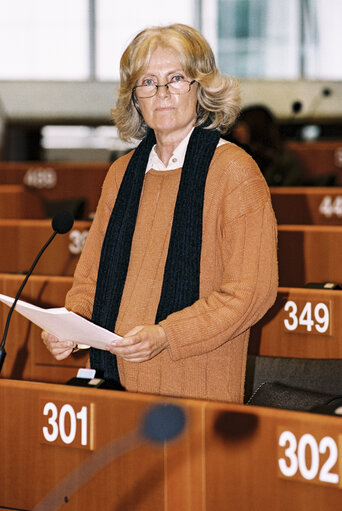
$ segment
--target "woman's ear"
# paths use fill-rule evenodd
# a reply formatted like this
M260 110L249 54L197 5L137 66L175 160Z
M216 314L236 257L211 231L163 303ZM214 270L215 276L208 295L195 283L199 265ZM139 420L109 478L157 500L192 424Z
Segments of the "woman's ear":
M133 104L139 115L142 115L141 112L139 105L139 103L134 93L133 96Z

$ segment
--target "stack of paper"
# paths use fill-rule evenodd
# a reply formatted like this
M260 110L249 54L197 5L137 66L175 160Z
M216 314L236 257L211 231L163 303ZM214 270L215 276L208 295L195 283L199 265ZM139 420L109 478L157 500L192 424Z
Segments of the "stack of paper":
M32 322L61 340L69 340L81 344L104 350L111 341L122 338L106 329L96 325L88 320L64 308L56 308L44 309L20 300L19 299L14 309ZM0 301L11 307L15 299L0 293Z

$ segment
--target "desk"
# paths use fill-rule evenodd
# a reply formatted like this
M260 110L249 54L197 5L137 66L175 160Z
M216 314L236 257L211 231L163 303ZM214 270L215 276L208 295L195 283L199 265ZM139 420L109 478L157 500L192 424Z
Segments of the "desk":
M45 215L43 206L39 197L32 193L23 186L21 185L0 185L0 219L13 218L44 218Z
M333 282L342 283L342 226L318 226L296 225L279 225L278 230L279 248L278 252L279 260L279 285L287 287L300 287L310 282Z
M272 202L278 224L338 225L342 225L342 187L270 187Z
M100 195L103 181L110 166L110 162L94 162L88 163L58 162L0 162L0 184L22 185L43 204L44 201L52 201L79 198L84 198L86 202L84 214L84 219L91 213L95 211Z
M0 237L2 249L0 255L0 272L5 273L19 273L26 272L30 267L39 251L52 234L51 220L38 220L0 219ZM73 275L88 232L90 227L91 223L87 221L76 221L73 226L70 232L66 234L58 234L42 256L35 270L35 274L54 275Z
M300 288L289 288L281 287L278 291L276 302L261 320L252 328L249 346L249 353L256 355L280 357L319 358L327 359L342 358L342 291Z
M53 490L68 473L95 462L110 443L114 442L113 456L122 450L121 455L110 461L73 493L64 495L58 500L59 510L144 511L225 511L229 509L236 511L281 511L306 510L317 511L339 509L341 501L341 443L342 423L340 418L307 413L184 399L172 400L149 395L62 386L31 382L0 380L0 425L2 436L0 475L2 483L0 507L31 509ZM161 447L133 441L127 446L129 433L136 430L144 413L153 405L165 401L183 406L188 418L187 428L178 439ZM73 431L68 424L67 417L75 416L81 409L83 419L77 419ZM79 440L87 424L86 444L82 446ZM55 433L49 441L44 436L51 431ZM56 411L56 419L52 421L52 409ZM84 474L81 468L79 478Z
M296 142L292 141L288 143L288 148L294 152L303 166L304 172L304 178L309 179L315 179L333 175L335 176L335 185L342 185L342 141L326 141Z

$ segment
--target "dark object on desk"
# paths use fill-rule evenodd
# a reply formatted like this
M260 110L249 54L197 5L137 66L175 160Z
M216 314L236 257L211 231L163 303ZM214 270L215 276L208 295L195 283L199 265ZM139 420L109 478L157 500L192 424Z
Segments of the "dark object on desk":
M317 405L311 409L312 412L322 414L334 415L338 416L342 416L342 396L337 396L322 404Z
M84 219L85 210L86 204L86 199L82 198L71 198L73 199L49 200L43 200L43 205L46 217L51 218L60 211L63 210L67 211L72 214L75 220L80 220Z
M82 387L93 388L99 388L108 390L112 390L125 391L125 388L116 381L109 379L103 379L99 377L91 378L86 378L74 377L66 382L66 385Z
M310 283L306 283L304 287L306 288L315 289L338 290L340 290L342 289L340 285L336 283L326 282L308 282Z

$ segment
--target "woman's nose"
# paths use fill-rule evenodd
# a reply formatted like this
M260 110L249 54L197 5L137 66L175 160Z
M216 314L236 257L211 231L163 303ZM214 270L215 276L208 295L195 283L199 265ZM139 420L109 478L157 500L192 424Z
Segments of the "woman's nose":
M169 89L168 83L163 85L157 85L157 94L162 97L163 97L170 94Z

